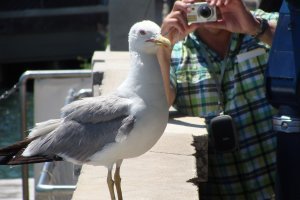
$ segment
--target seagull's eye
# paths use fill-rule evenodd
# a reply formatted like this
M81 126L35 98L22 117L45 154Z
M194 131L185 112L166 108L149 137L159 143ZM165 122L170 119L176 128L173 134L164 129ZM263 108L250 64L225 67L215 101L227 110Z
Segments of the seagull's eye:
M146 35L146 31L142 30L141 30L138 32L142 35Z

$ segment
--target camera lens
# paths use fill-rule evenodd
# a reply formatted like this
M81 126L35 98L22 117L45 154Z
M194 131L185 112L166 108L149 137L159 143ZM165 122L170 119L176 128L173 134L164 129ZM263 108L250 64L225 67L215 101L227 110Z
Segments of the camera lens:
M212 11L210 7L206 5L202 6L200 6L198 11L200 16L205 17L203 18L208 18L212 15Z

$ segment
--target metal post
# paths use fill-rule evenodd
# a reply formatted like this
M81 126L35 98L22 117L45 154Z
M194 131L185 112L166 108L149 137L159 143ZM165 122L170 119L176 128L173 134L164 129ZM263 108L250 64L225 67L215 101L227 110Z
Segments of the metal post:
M78 78L91 77L92 73L91 70L43 70L39 71L27 71L23 73L19 80L20 86L20 93L21 115L21 139L25 139L27 136L26 132L27 130L27 118L26 120L27 111L26 107L27 101L26 94L27 90L27 86L26 85L28 80L30 79L55 78ZM22 165L22 182L23 200L29 200L29 182L28 184L29 175L28 166L26 165Z
M27 115L26 106L27 99L26 94L27 88L26 84L27 80L27 76L24 76L22 75L19 82L21 83L20 90L20 96L21 114L21 139L27 138L26 137L27 124L26 113ZM22 186L23 200L29 200L29 185L28 181L29 177L28 165L22 165Z

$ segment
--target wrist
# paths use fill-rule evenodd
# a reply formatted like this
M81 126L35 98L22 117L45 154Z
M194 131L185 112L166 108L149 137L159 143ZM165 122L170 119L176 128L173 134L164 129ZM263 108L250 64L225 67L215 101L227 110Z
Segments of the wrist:
M255 28L251 31L250 35L251 35L255 38L259 39L266 31L269 27L268 21L266 19L262 18L255 18L255 22L256 22Z
M168 47L164 46L158 46L157 53L156 54L171 55L172 49L173 49L173 45L172 45Z

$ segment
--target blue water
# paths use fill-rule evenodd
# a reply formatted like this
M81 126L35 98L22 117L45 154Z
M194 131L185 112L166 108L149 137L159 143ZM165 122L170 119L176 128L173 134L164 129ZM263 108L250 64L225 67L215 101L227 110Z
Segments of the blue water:
M17 141L21 139L20 133L21 127L20 109L19 98L19 92L15 93L7 99L3 100L0 100L0 148L4 147ZM15 167L7 166L0 166L0 179L19 178L21 177L21 166L13 166ZM33 121L33 97L32 93L28 93L28 101L27 108L28 112L27 117L27 127L32 127ZM32 175L32 166L30 166L30 175ZM4 90L0 90L0 96Z

